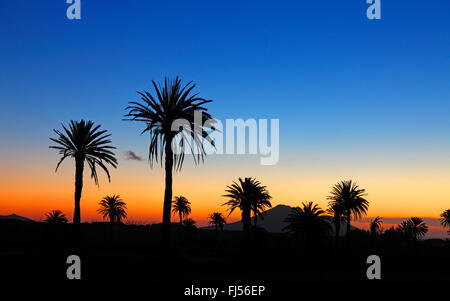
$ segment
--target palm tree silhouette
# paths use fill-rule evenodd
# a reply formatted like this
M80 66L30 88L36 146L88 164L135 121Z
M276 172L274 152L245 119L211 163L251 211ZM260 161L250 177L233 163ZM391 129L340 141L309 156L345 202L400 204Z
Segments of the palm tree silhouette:
M121 199L119 195L115 195L111 196L105 196L98 204L100 205L100 209L97 210L97 212L103 215L103 218L109 218L111 224L115 223L120 223L122 219L126 219L127 216L126 211L126 203Z
M222 230L225 224L226 224L226 220L222 213L216 212L214 212L208 216L208 223L211 225L215 226L215 230L218 231L218 230Z
M342 213L345 218L347 229L346 237L349 244L350 238L351 218L355 219L359 219L363 214L365 215L369 206L369 202L363 197L366 196L365 189L360 189L358 185L350 180L348 181L342 181L334 186L328 198L326 198L330 200L329 204L329 208L338 208Z
M447 209L440 215L441 219L441 225L444 227L450 228L450 209ZM450 229L448 232L449 236L450 234Z
M370 229L371 235L376 236L381 230L382 218L378 216L372 220L370 224Z
M324 212L317 204L313 204L313 202L302 203L302 207L295 207L291 209L291 211L285 221L288 225L282 229L309 244L314 240L325 237L329 234L331 230L331 226L323 217Z
M253 212L254 224L255 230L257 227L257 223L258 215L262 220L264 219L263 215L265 214L265 210L272 207L272 205L270 201L271 197L267 191L262 192L260 196L261 197L253 199L251 205L251 211Z
M334 204L327 209L327 213L331 214L334 226L335 242L337 248L339 245L339 240L340 234L341 224L343 217L343 213L341 207L336 204Z
M421 218L417 217L414 217L402 222L398 227L399 230L403 232L406 236L414 241L414 242L418 240L416 238L424 236L428 231L428 227L425 222Z
M241 210L241 214L244 232L246 240L248 240L250 236L251 217L252 205L257 203L259 199L260 200L268 200L270 196L267 191L265 186L261 185L261 183L255 179L248 177L244 179L240 178L239 177L238 182L233 182L231 186L227 186L228 189L225 190L226 194L222 196L229 198L230 200L222 205L229 206L229 212L228 217L237 208Z
M196 221L191 218L188 218L183 221L183 226L188 229L194 229L196 228L195 224L196 226Z
M58 210L53 210L50 212L45 214L46 217L45 222L49 223L50 224L64 224L68 222L68 221L65 215L62 211Z
M151 165L159 160L162 166L163 154L165 154L165 188L163 212L162 244L168 247L170 243L170 231L172 196L172 169L180 170L184 161L185 147L189 147L196 164L203 160L206 153L202 142L206 141L214 147L214 143L205 130L215 131L212 118L203 105L212 102L190 93L196 87L191 81L182 87L181 78L177 77L173 80L165 79L163 88L152 81L156 97L146 91L138 92L143 102L130 102L130 106L125 109L130 111L124 117L131 117L125 120L144 122L145 128L141 134L146 132L150 133L149 160Z
M97 185L99 184L96 167L97 165L104 170L110 182L110 176L106 163L116 168L118 163L114 153L111 150L116 148L110 145L111 141L108 138L111 134L105 134L107 130L100 130L100 125L94 126L92 121L72 121L68 129L63 124L64 133L57 130L54 130L58 138L49 138L58 145L49 147L58 150L61 158L56 167L56 172L60 165L66 158L71 157L75 159L75 206L73 219L73 223L76 240L78 240L80 232L80 205L83 183L83 174L85 161L88 165L91 172L91 176Z
M175 215L176 214L178 213L180 220L180 227L183 223L183 217L184 217L190 214L191 212L190 202L183 196L177 196L179 197L174 197L173 202L173 207L172 211Z

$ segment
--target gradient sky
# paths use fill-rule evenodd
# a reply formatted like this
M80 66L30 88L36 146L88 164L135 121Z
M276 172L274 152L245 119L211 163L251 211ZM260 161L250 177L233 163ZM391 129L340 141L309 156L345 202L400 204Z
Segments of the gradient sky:
M315 201L325 208L330 187L339 180L354 179L367 191L370 204L369 216L402 217L416 216L435 217L450 206L450 2L446 0L418 1L382 1L382 20L367 20L365 0L325 1L152 1L82 1L82 20L67 20L65 1L15 1L0 2L0 102L0 214L15 213L40 220L50 209L60 209L72 217L74 181L74 163L68 160L57 173L53 172L59 155L48 148L53 129L73 119L91 119L110 131L119 159L119 168L113 171L111 184L103 174L98 189L86 172L82 203L82 219L86 221L100 219L95 211L99 199L107 194L120 194L128 204L130 220L159 222L162 214L163 172L158 166L151 170L146 160L149 136L139 136L141 125L121 121L128 101L138 100L136 90L151 89L151 80L160 81L167 75L195 81L201 96L215 100L208 108L215 118L280 118L280 160L276 166L260 166L258 156L209 156L204 164L197 167L187 157L183 171L174 176L174 195L184 195L192 202L193 218L204 224L206 216L213 211L224 211L222 194L225 187L238 177L257 177L272 192L274 204L297 205L304 201ZM130 149L145 159L141 162L125 160L124 153Z

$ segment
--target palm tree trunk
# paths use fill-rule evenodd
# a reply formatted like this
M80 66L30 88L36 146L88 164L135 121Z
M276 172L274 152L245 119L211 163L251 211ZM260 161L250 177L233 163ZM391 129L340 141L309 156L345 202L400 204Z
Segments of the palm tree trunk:
M341 219L339 217L335 217L335 240L336 248L340 247L339 246L340 229L341 223Z
M73 220L73 225L74 237L75 243L78 243L80 238L80 223L81 219L80 214L80 203L82 191L83 183L84 160L85 159L81 157L75 159L75 198L75 204Z
M170 247L170 225L172 197L172 181L173 159L173 154L171 146L171 139L167 139L165 143L165 189L163 211L162 239L162 247Z
M183 213L179 212L180 224L180 228L182 225L182 214Z
M346 214L347 231L346 234L347 245L351 244L350 243L350 225L351 219L350 212L349 210Z
M257 214L255 214L254 217L254 226L256 230L257 224Z
M249 242L250 236L250 230L251 222L250 213L250 209L243 208L242 213L243 231L244 229L245 241L248 242Z
M110 234L109 232L110 236L110 240L112 243L113 237L113 233L114 221L114 217L112 216L110 216L110 223L109 228Z

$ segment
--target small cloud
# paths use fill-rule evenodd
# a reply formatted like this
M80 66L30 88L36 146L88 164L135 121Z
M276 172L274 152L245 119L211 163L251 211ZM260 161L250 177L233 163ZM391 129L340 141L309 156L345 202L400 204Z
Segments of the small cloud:
M125 153L125 159L127 160L131 160L142 161L142 158L132 151L130 150L126 152Z

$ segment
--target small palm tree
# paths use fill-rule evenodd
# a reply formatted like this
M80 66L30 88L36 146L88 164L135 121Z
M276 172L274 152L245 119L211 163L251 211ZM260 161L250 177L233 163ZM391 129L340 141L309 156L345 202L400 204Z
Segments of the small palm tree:
M358 185L350 180L348 181L342 181L334 186L328 198L330 200L329 205L330 208L338 208L342 213L345 218L347 229L346 238L347 236L347 243L349 243L350 239L351 219L357 219L361 218L361 216L366 214L369 204L369 202L363 197L367 195L364 189L360 189Z
M397 229L402 233L409 239L411 239L412 238L411 227L409 220L405 221L403 221L398 225Z
M444 227L450 228L450 209L447 209L440 215L441 219L441 225ZM448 232L449 236L450 234L450 229Z
M418 217L414 217L402 222L398 227L398 229L402 232L409 238L415 241L417 241L418 237L421 237L425 235L428 231L428 227L422 219Z
M103 218L109 218L111 224L115 223L121 223L121 219L126 219L127 216L126 211L126 203L121 199L119 195L115 195L111 196L106 196L99 202L100 208L96 211L103 215Z
M216 212L214 212L208 216L208 223L211 225L215 226L216 231L221 230L222 230L225 224L226 224L226 220L222 213Z
M180 225L184 224L183 223L183 219L184 217L189 215L191 212L190 202L183 196L175 196L173 200L173 207L172 211L174 215L178 213L180 221Z
M191 218L188 218L183 221L183 226L188 229L194 229L196 228L195 224L196 226L196 221Z
M378 216L372 220L370 224L370 232L372 237L376 237L377 235L381 230L382 218Z
M168 248L170 242L170 231L172 196L172 169L180 170L184 161L185 147L189 147L193 155L193 159L196 164L203 160L206 153L204 147L204 141L214 146L214 143L206 131L215 131L214 122L204 105L213 101L201 98L191 93L195 86L191 81L182 87L181 78L177 77L172 81L165 77L164 86L158 85L152 81L155 92L154 96L147 91L139 92L142 102L131 102L127 108L128 112L125 116L130 118L125 120L142 122L146 125L142 133L148 132L150 135L149 158L150 163L161 161L161 166L165 153L165 188L163 214L162 243ZM184 121L183 125L179 121ZM193 118L199 116L201 118Z
M313 202L308 202L306 203L302 203L302 206L293 208L288 216L284 221L289 224L282 230L287 231L295 237L306 242L306 243L310 243L314 240L328 236L331 230L331 226L323 217L324 212L317 204L313 204Z
M50 224L64 224L68 222L68 220L63 212L59 210L53 210L50 212L45 214L46 217L45 222L49 223Z
M250 235L251 217L252 205L258 203L258 200L266 200L270 199L270 195L268 193L265 186L263 186L260 182L253 178L244 178L246 179L239 178L238 182L234 182L225 190L226 194L222 196L229 198L229 201L223 204L224 205L229 206L229 212L228 217L236 209L241 209L241 214L242 220L244 233L247 240L249 239Z
M111 134L106 134L107 130L100 130L100 125L94 126L93 121L72 121L68 129L63 124L64 133L57 130L54 130L58 138L50 138L50 140L56 143L56 146L50 146L50 148L58 150L61 158L56 167L56 172L60 165L65 159L70 157L75 159L75 206L73 219L73 223L76 239L78 239L80 230L80 205L83 183L83 174L85 162L87 163L91 172L91 176L98 186L97 166L103 169L107 175L110 182L110 175L106 165L108 164L115 168L117 167L117 160L112 150L116 148L110 145L111 141L108 138Z

